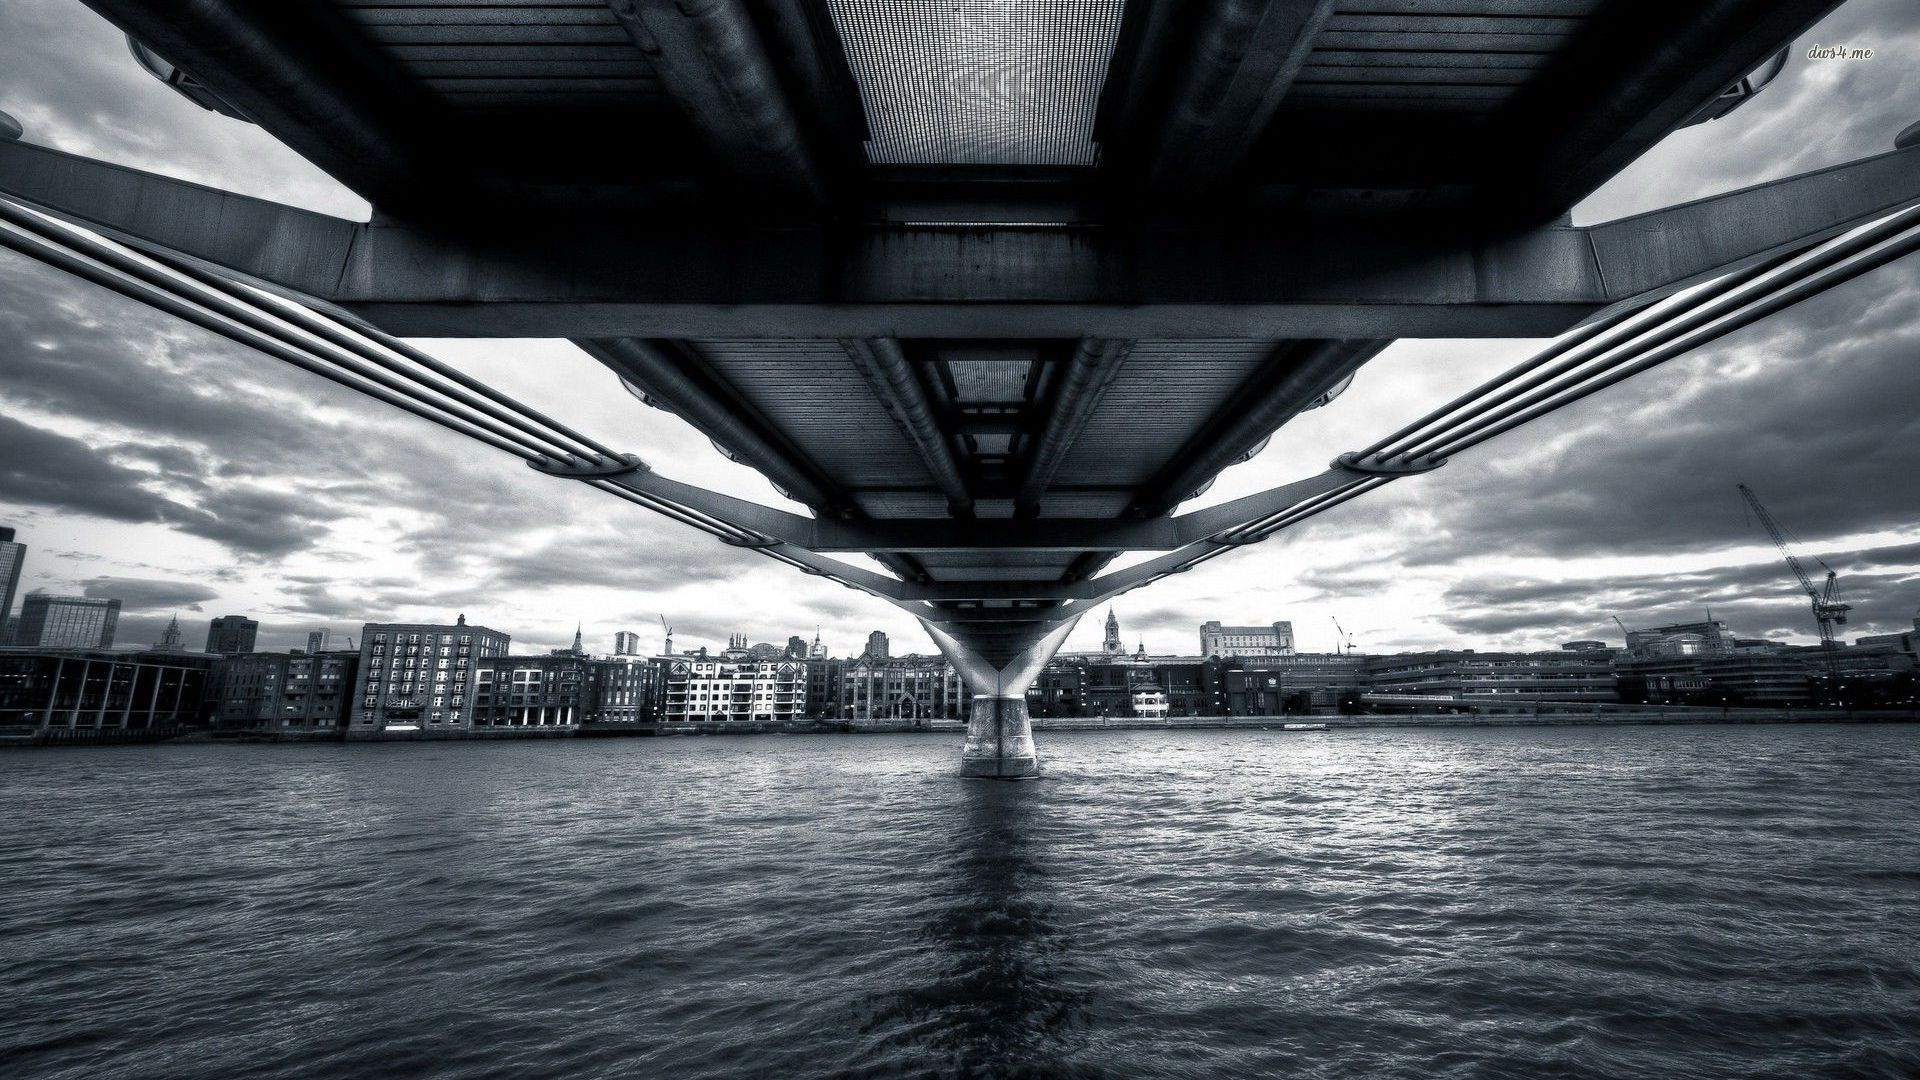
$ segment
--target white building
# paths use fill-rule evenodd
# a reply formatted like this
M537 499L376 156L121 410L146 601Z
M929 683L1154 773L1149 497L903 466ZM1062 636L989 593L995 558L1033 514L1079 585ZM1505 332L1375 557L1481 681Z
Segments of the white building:
M1135 717L1146 717L1163 718L1170 714L1170 703L1167 693L1156 685L1145 685L1135 689L1132 694L1132 710Z
M1266 657L1294 655L1294 639L1290 621L1275 622L1269 626L1226 626L1214 620L1200 625L1201 657Z
M666 671L661 718L664 722L770 722L797 719L804 711L807 683L807 662L790 658L759 660L749 658L737 646L715 658L700 656L674 656L665 658Z

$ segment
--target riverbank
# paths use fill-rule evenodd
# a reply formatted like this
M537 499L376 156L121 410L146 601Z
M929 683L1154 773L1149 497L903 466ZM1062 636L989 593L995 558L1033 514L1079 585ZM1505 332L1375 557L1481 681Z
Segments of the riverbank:
M1351 729L1826 724L1891 723L1920 722L1920 710L1738 709L1627 706L1563 710L1355 715L1287 715L1248 717L1042 717L1031 720L1036 734L1139 730L1232 730L1313 732ZM404 731L367 733L235 731L176 728L158 731L80 728L14 732L0 736L0 747L98 746L161 742L270 743L492 741L586 738L730 736L776 734L836 734L965 733L964 720L851 720L630 724L568 728L513 727L455 731Z

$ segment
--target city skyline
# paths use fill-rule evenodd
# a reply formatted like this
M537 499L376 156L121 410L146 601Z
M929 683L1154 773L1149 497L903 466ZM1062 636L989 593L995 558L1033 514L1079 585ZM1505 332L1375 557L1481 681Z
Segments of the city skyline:
M733 631L772 642L813 624L884 629L896 642L918 641L919 629L897 610L487 457L406 418L374 410L306 376L5 255L11 294L1 302L0 519L17 526L33 551L21 588L122 599L121 641L156 641L170 616L244 612L262 620L261 646L298 643L308 628L442 616L484 588L496 622L521 627L530 647L562 647L580 618L643 633L663 614L686 639L722 640ZM1604 633L1616 615L1632 626L1681 621L1710 608L1746 636L1815 641L1805 602L1763 534L1746 520L1733 484L1744 481L1841 573L1859 635L1901 627L1920 596L1920 480L1907 465L1918 431L1907 403L1920 397L1911 312L1920 270L1897 264L1507 438L1461 464L1341 508L1270 544L1217 561L1122 600L1130 646L1175 653L1201 617L1239 623L1291 618L1304 648L1332 644L1336 616L1364 649L1537 648ZM336 213L363 217L365 205L258 131L196 109L128 63L112 29L66 5L34 0L0 12L0 98L38 142ZM1792 63L1760 108L1674 135L1581 206L1577 219L1603 219L1882 151L1913 117L1902 111L1920 77L1899 63L1805 61ZM676 418L635 408L606 370L563 342L437 341L431 351L532 404L556 411L689 481L762 502L778 501L758 474L728 462ZM1320 469L1360 416L1383 431L1532 352L1535 341L1401 341L1379 357L1336 403L1295 420L1257 459L1226 472L1198 507ZM1817 40L1873 41L1882 55L1898 56L1920 33L1895 2L1848 4L1807 35ZM1097 649L1101 627L1088 619L1065 644L1071 652ZM275 410L299 410L304 422L287 426Z

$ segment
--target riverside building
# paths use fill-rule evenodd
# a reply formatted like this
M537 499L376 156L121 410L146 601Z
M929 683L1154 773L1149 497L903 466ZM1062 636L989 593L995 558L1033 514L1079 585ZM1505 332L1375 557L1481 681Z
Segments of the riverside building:
M510 640L507 634L484 627L468 625L463 614L454 624L367 624L363 627L354 695L355 713L349 736L370 736L385 732L452 731L471 729L473 716L474 675L480 661L506 656Z
M797 719L804 708L807 686L807 662L792 659L758 660L748 658L744 649L735 647L715 658L700 656L665 656L661 721L668 724L695 722L778 722Z
M892 658L863 658L847 663L841 678L840 717L850 720L904 719L956 719L963 716L965 699L958 674L943 657L907 656Z
M1443 650L1430 652L1363 657L1370 694L1432 698L1472 704L1499 699L1569 702L1604 702L1617 700L1613 663L1606 654L1565 651L1526 653L1482 653L1471 650Z
M1331 713L1348 704L1368 683L1367 657L1351 654L1310 653L1227 661L1222 676L1229 715L1254 716Z
M120 653L86 649L0 648L0 728L12 733L34 730L153 730L186 726L199 722L215 657L191 653L162 654Z
M588 667L589 686L587 712L583 722L598 725L630 725L657 721L659 712L659 685L664 666L647 658L630 655L617 655L590 661Z
M361 654L342 650L313 654L297 651L286 653L248 653L222 656L213 666L212 719L214 728L285 732L337 733L345 729L352 712L352 697Z
M577 729L586 714L591 683L589 659L569 652L559 651L543 656L501 656L477 659L474 668L472 724L479 729L512 727L559 729Z

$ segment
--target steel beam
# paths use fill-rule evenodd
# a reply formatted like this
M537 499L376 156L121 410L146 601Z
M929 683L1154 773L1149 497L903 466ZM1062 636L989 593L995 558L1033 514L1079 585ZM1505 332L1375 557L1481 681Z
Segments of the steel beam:
M388 221L356 224L27 145L0 142L0 189L118 236L158 244L260 281L329 301L392 333L415 336L716 337L1250 337L1549 336L1611 305L1675 287L1920 201L1920 148L1904 150L1588 229L1547 225L1498 239L1426 232L1381 223L1304 225L1283 233L1217 228L859 226L839 229L605 223L594 229L494 236L480 224L465 238Z
M858 339L842 340L842 347L884 409L893 417L948 501L949 513L958 519L973 516L973 500L952 451L951 437L943 430L917 374L907 360L896 338Z
M1038 515L1043 494L1131 351L1132 341L1083 338L1052 393L1045 421L1033 439L1021 471L1015 498L1016 514L1024 518Z
M1172 550L1258 521L1368 475L1337 467L1316 476L1183 515L1146 520L1106 519L991 519L963 521L940 519L855 519L811 518L703 489L646 470L614 479L619 486L661 499L784 543L822 554L884 552L911 554L970 550L1091 551Z
M611 10L641 50L647 54L665 89L703 139L717 166L716 172L728 186L755 194L742 208L755 215L774 203L819 208L826 200L826 188L818 164L752 18L741 0L611 0Z

